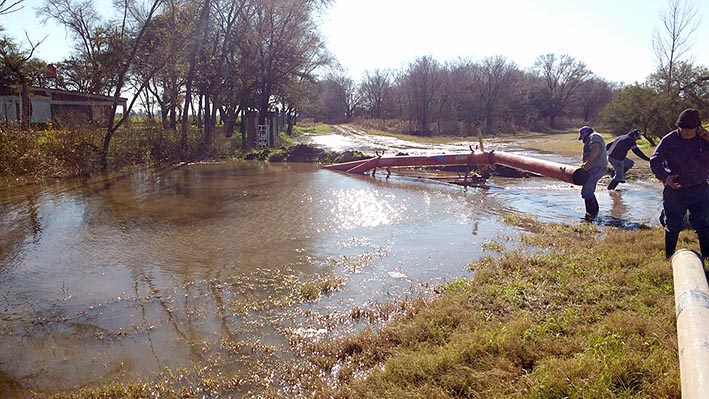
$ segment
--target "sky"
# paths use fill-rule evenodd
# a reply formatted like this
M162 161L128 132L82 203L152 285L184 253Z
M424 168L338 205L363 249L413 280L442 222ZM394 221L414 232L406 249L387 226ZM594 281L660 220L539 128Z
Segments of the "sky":
M652 49L653 32L660 26L660 13L666 9L667 0L443 0L428 1L407 0L335 0L322 17L321 31L329 49L353 79L359 80L365 71L405 68L418 57L431 56L441 63L461 59L477 61L492 56L503 56L523 69L532 67L536 58L544 53L567 54L584 63L599 77L615 82L630 84L644 81L656 68L657 62ZM21 11L0 17L6 33L26 44L25 31L34 43L46 37L35 53L39 58L55 63L68 56L71 49L70 38L62 27L51 21L44 25L34 11L44 0L25 0ZM685 57L697 64L709 67L709 22L704 22L693 35L692 49ZM695 0L701 19L709 21L709 0ZM108 4L109 0L99 0L99 4Z
M446 0L425 1L404 0L338 0L323 19L323 31L330 50L355 79L359 79L365 70L405 67L419 57L429 55L440 62L453 61L459 59L481 60L491 56L503 56L523 69L531 68L539 55L550 53L567 54L584 63L598 76L611 81L628 83L642 82L656 69L657 63L652 47L653 32L660 26L660 12L666 9L667 0ZM695 0L700 15L705 21L694 34L691 53L687 57L696 63L709 67L709 12L709 0Z

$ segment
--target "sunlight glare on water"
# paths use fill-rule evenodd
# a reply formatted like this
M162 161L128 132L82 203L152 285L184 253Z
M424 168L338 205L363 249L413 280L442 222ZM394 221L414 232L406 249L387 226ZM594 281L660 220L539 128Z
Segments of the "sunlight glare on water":
M374 227L389 224L398 219L400 213L406 211L406 207L401 204L394 204L395 198L393 195L383 195L378 190L364 189L342 189L334 192L334 202L331 212L336 223L346 230L362 227Z

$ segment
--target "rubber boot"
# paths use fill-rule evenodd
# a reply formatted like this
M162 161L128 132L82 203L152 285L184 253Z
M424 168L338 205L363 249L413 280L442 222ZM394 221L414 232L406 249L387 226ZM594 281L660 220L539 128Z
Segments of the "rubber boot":
M608 190L613 190L617 187L620 182L616 180L611 180L607 187Z
M671 258L675 251L678 239L679 233L665 232L665 253L667 259Z
M599 212L599 206L595 196L589 199L584 199L586 211L584 219L589 222L596 218Z

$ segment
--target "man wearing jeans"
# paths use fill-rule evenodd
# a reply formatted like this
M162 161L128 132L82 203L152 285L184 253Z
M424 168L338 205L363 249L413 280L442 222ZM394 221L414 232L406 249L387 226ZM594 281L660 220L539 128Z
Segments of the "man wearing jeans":
M584 126L579 131L579 135L578 140L583 140L582 168L588 172L589 176L588 180L582 185L581 195L584 200L586 211L584 219L589 222L596 218L599 212L599 205L595 196L595 190L599 179L606 173L608 160L606 146L603 137L589 126Z
M689 211L689 220L699 239L701 252L704 258L709 257L709 185L706 180L709 176L709 133L702 128L698 109L686 109L680 115L676 124L677 128L663 137L651 157L650 166L653 174L665 184L663 192L663 205L665 232L665 254L668 259L674 254L679 234L683 227L685 214Z
M628 151L632 150L637 156L646 161L651 160L636 146L636 141L640 138L641 134L639 130L636 129L628 133L619 136L607 146L608 159L614 170L614 176L607 188L609 190L614 190L619 183L625 183L625 173L634 166L635 162L627 157Z

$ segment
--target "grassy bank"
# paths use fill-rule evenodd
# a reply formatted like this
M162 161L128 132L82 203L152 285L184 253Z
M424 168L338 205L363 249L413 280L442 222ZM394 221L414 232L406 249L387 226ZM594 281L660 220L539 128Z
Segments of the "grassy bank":
M544 225L531 220L512 218L510 222L522 225L530 232L521 238L522 248L472 263L473 278L448 284L437 299L420 307L414 314L380 329L342 340L317 343L312 349L312 362L319 366L310 374L331 376L312 380L318 397L356 398L680 398L679 375L671 268L663 253L662 231L656 228L627 231L612 228L602 231L592 224L566 225ZM680 247L697 247L694 235L684 231Z

